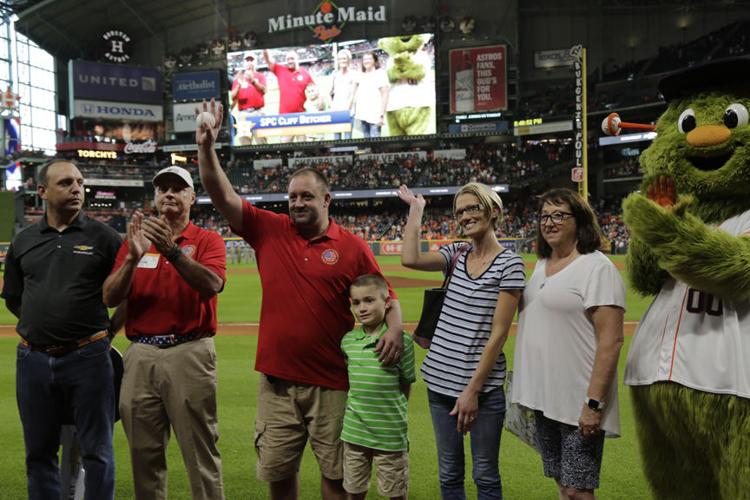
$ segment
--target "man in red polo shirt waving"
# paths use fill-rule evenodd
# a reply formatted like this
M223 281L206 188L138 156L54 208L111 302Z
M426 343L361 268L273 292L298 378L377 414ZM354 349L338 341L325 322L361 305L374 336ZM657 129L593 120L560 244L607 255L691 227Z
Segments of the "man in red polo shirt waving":
M340 439L348 387L345 361L339 347L342 338L354 325L348 297L349 286L361 274L382 274L367 244L335 223L328 215L331 198L325 177L314 169L301 169L292 175L288 185L289 214L279 214L254 207L236 193L222 169L213 148L220 126L222 107L211 101L210 110L217 120L217 125L210 129L204 122L196 132L201 179L214 204L236 233L243 237L255 250L263 291L256 369L261 373L254 439L258 456L257 476L270 483L271 499L289 499L298 497L297 471L305 445L309 439L321 471L321 496L325 499L345 499L342 483L342 445ZM386 317L388 329L376 348L385 365L397 361L402 349L402 332L401 310L396 299Z
M165 450L172 426L180 447L190 481L193 499L219 500L224 498L220 455L217 447L218 433L216 406L216 357L213 339L217 326L217 295L224 286L226 250L223 240L218 234L198 228L189 221L190 207L196 202L191 174L183 168L172 166L159 171L153 180L158 218L136 213L128 228L127 240L119 250L113 270L103 286L103 302L111 307L127 300L126 334L132 343L125 354L120 403L120 414L130 447L136 499L166 499L167 487Z

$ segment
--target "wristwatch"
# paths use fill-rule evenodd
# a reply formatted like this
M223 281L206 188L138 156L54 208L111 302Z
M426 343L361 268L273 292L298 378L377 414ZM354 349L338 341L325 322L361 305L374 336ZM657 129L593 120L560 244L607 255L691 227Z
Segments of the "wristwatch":
M594 411L599 412L603 411L606 405L606 403L589 397L585 399L585 403L590 409Z
M181 248L175 243L171 249L163 255L169 262L173 262L178 259L182 252Z

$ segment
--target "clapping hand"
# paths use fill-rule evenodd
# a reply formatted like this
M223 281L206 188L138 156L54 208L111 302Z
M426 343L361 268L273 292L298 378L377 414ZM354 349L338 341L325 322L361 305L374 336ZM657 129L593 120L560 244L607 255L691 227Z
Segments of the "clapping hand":
M156 250L162 254L168 253L174 246L173 235L171 227L165 222L163 216L159 218L155 217L148 217L143 219L143 231L148 239L152 242L156 248Z
M675 205L676 201L676 192L673 178L669 176L658 176L653 183L648 186L647 195L648 198L664 208L669 208Z
M137 263L141 259L151 245L151 243L144 233L142 226L144 216L140 211L136 211L133 215L131 222L128 226L127 230L128 248L129 254Z

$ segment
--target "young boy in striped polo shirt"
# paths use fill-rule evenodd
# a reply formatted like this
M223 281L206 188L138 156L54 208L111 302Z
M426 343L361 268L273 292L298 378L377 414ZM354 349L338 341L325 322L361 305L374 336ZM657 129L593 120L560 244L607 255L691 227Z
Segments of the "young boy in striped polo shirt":
M341 439L344 443L344 478L343 485L351 500L365 500L369 487L373 460L376 465L376 474L379 494L389 498L406 500L408 487L407 400L411 383L415 382L414 351L411 337L404 331L403 354L397 365L382 366L374 349L379 339L386 330L385 315L390 303L387 282L379 275L364 275L357 278L350 287L350 296L354 312L361 325L344 336L341 343L342 350L347 360L349 383L349 390Z

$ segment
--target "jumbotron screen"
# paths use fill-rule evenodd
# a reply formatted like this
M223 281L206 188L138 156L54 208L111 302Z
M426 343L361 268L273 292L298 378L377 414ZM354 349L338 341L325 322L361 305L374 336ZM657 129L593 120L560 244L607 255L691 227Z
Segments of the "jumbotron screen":
M435 98L434 46L432 33L306 46L248 50L228 53L229 98L232 145L240 147L252 145L434 134L436 130Z

